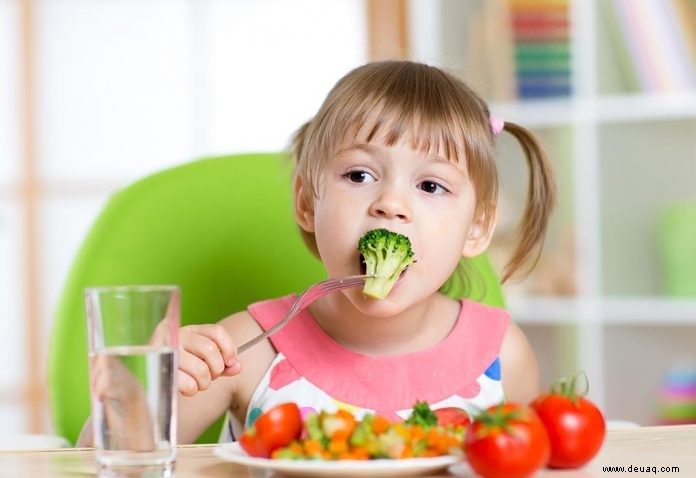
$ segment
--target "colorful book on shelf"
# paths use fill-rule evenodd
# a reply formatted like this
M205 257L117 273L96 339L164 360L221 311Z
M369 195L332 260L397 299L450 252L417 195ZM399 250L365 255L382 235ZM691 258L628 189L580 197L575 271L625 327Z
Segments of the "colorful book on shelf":
M545 11L549 12L558 11L568 11L570 0L507 0L511 8L516 11Z
M571 52L569 42L556 42L530 43L526 42L517 44L515 50L515 58L518 63L533 62L542 62L546 61L553 62L562 62L570 66L571 58Z
M567 12L563 11L549 12L533 12L517 12L512 20L515 39L522 42L549 41L569 41L569 21Z
M611 32L617 47L618 57L622 57L624 48L619 38L623 39L632 67L641 89L645 91L665 92L687 90L696 87L696 70L688 39L692 33L689 26L690 20L684 18L684 10L688 12L691 8L691 3L683 3L677 8L678 0L608 0L612 10L605 8L610 28L618 26L618 31Z
M531 99L534 98L542 98L563 96L567 96L571 94L571 85L567 77L560 76L555 77L544 74L543 76L521 75L518 79L517 87L519 97Z
M667 71L670 75L669 81L670 89L684 91L696 86L696 73L688 59L689 53L684 37L681 32L674 0L650 0L645 3L647 17L651 19L655 34L661 40L662 52Z
M632 58L632 53L629 48L624 36L623 29L619 23L618 14L612 0L598 2L600 16L604 20L604 24L610 38L611 46L611 51L615 60L622 88L625 92L638 92L642 90L642 85Z
M571 59L570 36L569 2L565 0L544 1L540 0L509 0L511 12L511 26L515 42L515 60L518 98L536 98L566 96L571 95L572 77L572 63Z
M678 28L685 46L687 59L691 65L692 71L696 72L696 0L674 0L674 11L678 25Z

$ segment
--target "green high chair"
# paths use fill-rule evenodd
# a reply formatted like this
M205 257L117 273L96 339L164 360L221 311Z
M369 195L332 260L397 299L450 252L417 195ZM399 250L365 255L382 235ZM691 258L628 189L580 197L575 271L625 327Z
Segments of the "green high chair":
M55 314L49 348L48 375L51 410L56 433L75 443L90 410L86 330L82 291L89 286L135 284L178 284L182 295L181 325L216 322L256 301L302 291L311 284L326 277L322 264L305 247L293 218L291 195L291 167L284 154L267 154L247 154L203 159L165 170L140 180L118 192L108 201L84 240L71 267ZM504 306L499 281L487 256L483 255L472 260L484 281L469 295L492 305ZM223 416L199 438L198 443L213 443L217 441L222 423ZM447 293L455 298L462 295L461 284L454 284Z

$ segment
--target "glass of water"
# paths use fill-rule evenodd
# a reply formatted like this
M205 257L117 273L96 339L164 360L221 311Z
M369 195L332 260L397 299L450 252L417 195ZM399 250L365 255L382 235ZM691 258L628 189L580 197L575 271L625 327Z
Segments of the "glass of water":
M95 451L98 463L103 466L154 465L170 465L176 458L176 416L178 388L176 381L178 355L177 351L180 316L180 293L177 286L120 286L85 288L85 301L89 346L92 415Z

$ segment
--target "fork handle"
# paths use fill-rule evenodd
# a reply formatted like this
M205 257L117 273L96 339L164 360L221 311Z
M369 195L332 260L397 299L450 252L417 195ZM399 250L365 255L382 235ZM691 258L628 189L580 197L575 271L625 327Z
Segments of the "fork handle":
M300 310L305 308L312 302L322 296L345 288L356 287L364 283L365 279L374 276L362 275L350 276L334 279L329 279L313 285L308 288L301 294L295 300L283 319L267 330L236 348L236 355L240 354L259 342L265 339L285 326ZM321 286L326 286L329 284L336 286L332 288L325 288L319 295L313 296L309 293ZM307 298L305 302L302 302L303 298Z
M281 328L289 321L285 319L289 317L295 312L291 309L288 313L285 318L267 330L239 346L236 350L236 354L238 355L250 348L274 333Z

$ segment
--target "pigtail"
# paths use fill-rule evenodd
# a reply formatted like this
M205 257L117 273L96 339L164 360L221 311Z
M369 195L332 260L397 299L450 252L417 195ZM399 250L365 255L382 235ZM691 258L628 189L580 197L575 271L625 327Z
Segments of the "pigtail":
M548 222L556 201L556 184L551 164L545 152L537 138L528 130L514 123L505 122L504 130L513 135L518 141L524 152L530 172L526 205L522 220L519 226L519 239L517 247L505 268L503 282L510 278L523 264L529 261L525 274L529 273L538 262L547 231Z

